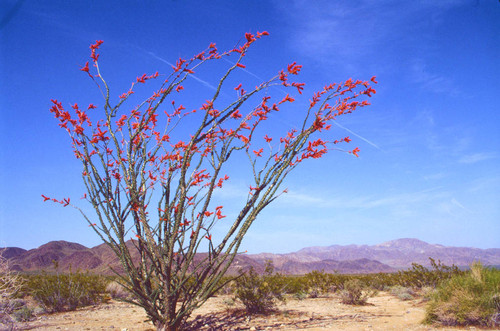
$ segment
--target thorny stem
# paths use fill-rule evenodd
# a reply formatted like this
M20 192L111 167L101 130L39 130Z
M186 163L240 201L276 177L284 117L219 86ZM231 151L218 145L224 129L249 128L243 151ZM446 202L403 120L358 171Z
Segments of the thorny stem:
M104 91L86 65L83 69L99 87L104 98L104 119L95 123L91 123L90 116L76 105L72 106L78 116L76 120L55 100L51 110L70 135L75 155L83 164L82 176L87 191L86 200L92 204L98 224L76 206L89 224L120 260L124 271L119 275L124 286L135 295L131 302L143 308L158 329L176 330L182 327L191 313L217 291L223 277L238 254L244 236L261 211L283 193L280 188L288 174L306 159L322 158L332 144L351 141L348 137L333 142L312 137L328 130L335 119L369 103L353 100L376 92L368 82L348 80L344 83L328 85L322 91L315 93L305 114L300 130L292 129L278 141L266 136L267 156L263 156L262 144L256 136L261 123L285 103L291 103L295 100L288 95L280 101L272 103L267 93L270 86L293 87L302 95L302 83L291 82L289 76L298 74L302 67L294 63L274 77L249 91L244 91L241 84L235 88L239 96L224 107L217 108L222 90L228 85L228 77L241 66L250 44L268 33L264 32L256 35L246 34L246 44L221 54L213 44L205 51L188 60L179 59L171 74L163 81L153 95L119 117L121 108L133 93L135 85L159 78L158 74L140 76L113 107L110 95L110 89L99 68L96 51L103 41L91 46L94 65ZM213 228L225 217L222 206L215 207L214 192L222 188L229 177L224 174L235 158L243 152L249 160L253 176L248 195L228 229L217 244L212 236ZM200 65L238 53L238 60L222 75L211 98L198 110L188 111L174 101L174 95L182 91L182 84ZM177 126L189 116L199 124L185 141L172 142L170 135L181 136ZM254 100L262 90L266 93L259 103L245 114L239 114L250 99ZM161 109L169 99L172 109L159 119ZM208 251L205 255L197 252L208 243ZM72 205L68 198L61 201L51 199L64 205ZM357 155L357 148L349 152Z

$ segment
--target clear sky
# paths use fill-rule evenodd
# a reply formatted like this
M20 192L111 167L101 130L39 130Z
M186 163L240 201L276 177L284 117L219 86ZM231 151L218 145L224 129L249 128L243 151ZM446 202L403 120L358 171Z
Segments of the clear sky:
M259 84L259 77L268 78L294 60L303 65L301 80L307 83L304 94L292 108L290 117L272 117L279 127L287 126L313 92L328 83L354 78L368 79L375 74L379 83L371 106L340 120L330 135L332 139L349 135L352 140L350 147L360 146L360 158L333 151L323 158L302 164L284 186L290 191L266 210L252 227L242 246L250 252L290 252L304 247L340 244L375 244L399 238L410 237L451 246L500 247L500 4L497 0L381 1L199 1L185 0L147 1L4 1L0 1L0 182L0 245L34 248L51 240L68 240L92 247L101 243L76 210L42 202L41 195L78 199L84 190L80 175L81 167L71 151L67 134L59 128L49 109L53 97L67 106L71 103L102 105L102 99L90 79L78 68L88 60L90 43L102 38L100 65L115 94L120 95L138 75L151 72L170 73L168 62L196 54L215 41L220 49L231 49L246 32L268 31L271 35L257 42L246 59L247 71L240 76L246 84ZM217 78L215 71L206 71L190 82L192 97L209 98ZM248 186L236 177L219 196L223 204L243 198Z

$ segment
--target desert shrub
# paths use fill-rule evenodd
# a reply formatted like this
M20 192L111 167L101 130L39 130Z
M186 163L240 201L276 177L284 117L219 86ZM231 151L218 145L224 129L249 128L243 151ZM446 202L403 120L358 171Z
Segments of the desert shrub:
M27 286L27 290L37 302L41 304L46 310L51 311L75 310L78 307L99 303L106 290L107 279L102 276L77 271L66 274L59 273L55 274L42 273L28 277Z
M426 313L426 322L431 323L438 323L443 325L452 326L476 325L485 326L500 326L500 270L483 267L479 262L471 266L471 270L466 273L455 275L440 285L433 294Z
M34 309L27 306L24 306L19 309L14 311L13 314L14 318L19 322L23 322L30 321L34 316Z
M371 289L364 283L360 280L355 278L344 283L343 290L340 291L341 302L345 304L358 305L362 305L366 304L368 298L374 296L377 292Z
M441 282L449 279L455 275L459 275L465 273L455 266L447 266L438 261L437 262L433 259L429 258L431 265L431 270L419 264L413 263L411 269L403 271L399 271L397 274L397 284L404 287L409 287L420 288L428 286L435 287Z
M363 275L361 279L368 286L373 289L379 291L387 290L396 285L397 284L395 274L391 273L379 273L375 274L371 274Z
M389 290L390 294L404 301L413 299L416 297L416 293L410 288L404 287L397 285L392 287Z
M2 325L10 325L10 329L15 329L15 322L22 322L29 321L33 316L33 309L27 306L26 300L15 298L10 300L1 302L0 305L0 311L3 311L0 314L0 330Z
M118 282L116 281L110 281L106 286L105 291L110 295L112 299L121 300L126 299L130 299L132 294L128 291L127 291L125 287Z
M217 285L219 289L216 293L216 295L228 295L233 294L233 292L235 287L234 276L225 276L220 279L220 280Z
M235 297L243 303L247 312L251 314L262 313L267 313L275 309L278 301L285 302L285 298L284 296L285 290L284 286L285 282L283 276L274 272L274 268L272 263L268 262L265 269L264 274L260 275L252 268L246 273L242 273L239 277L235 279Z
M307 286L304 281L304 276L290 275L281 275L280 280L279 278L280 284L280 286L282 286L284 293L292 295L294 295L298 293L303 293L307 292Z
M337 274L330 274L330 282L332 287L332 291L336 292L338 290L343 290L344 288L345 283L353 279L359 279L359 275L355 275Z
M293 294L293 297L298 300L303 300L307 298L307 294L303 292L297 292Z
M311 272L304 275L303 279L309 295L309 297L315 298L325 294L331 290L333 286L332 277L328 274L323 271L317 271L315 270Z
M8 260L2 256L3 250L0 250L0 326L5 325L5 326L9 325L13 328L15 320L14 312L19 308L20 301L16 299L16 297L22 285L22 281L21 277L10 269Z

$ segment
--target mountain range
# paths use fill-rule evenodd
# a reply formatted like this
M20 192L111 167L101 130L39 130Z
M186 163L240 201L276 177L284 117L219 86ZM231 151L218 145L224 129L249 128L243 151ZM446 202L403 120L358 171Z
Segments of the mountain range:
M468 266L475 261L480 261L485 265L500 265L500 248L484 249L460 247L450 247L434 244L430 244L420 240L406 238L386 242L376 245L336 245L320 247L308 247L292 253L282 254L265 253L257 254L239 254L229 269L229 274L237 274L239 269L253 267L258 271L262 271L267 260L271 260L277 271L287 274L304 274L314 270L329 272L348 273L362 273L393 272L399 269L407 269L414 263L429 266L429 257L440 261L446 265ZM119 261L108 246L104 244L89 248L77 243L62 241L52 241L35 249L27 250L16 247L8 247L1 249L2 256L9 260L9 264L13 270L29 272L42 270L53 271L56 263L59 271L78 270L88 270L92 272L103 274L112 274L111 268L118 272L122 270ZM129 248L134 244L128 241Z

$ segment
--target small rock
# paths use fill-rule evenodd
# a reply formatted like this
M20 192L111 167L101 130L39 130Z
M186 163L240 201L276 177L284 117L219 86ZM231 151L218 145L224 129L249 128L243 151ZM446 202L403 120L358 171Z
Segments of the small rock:
M248 330L253 331L257 330L256 327L252 326L253 327L249 327L251 328Z

